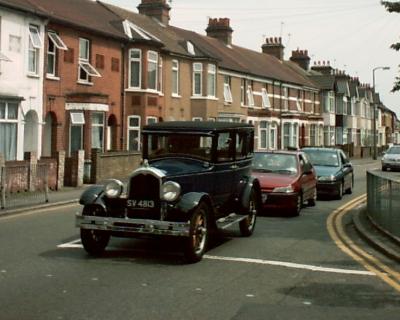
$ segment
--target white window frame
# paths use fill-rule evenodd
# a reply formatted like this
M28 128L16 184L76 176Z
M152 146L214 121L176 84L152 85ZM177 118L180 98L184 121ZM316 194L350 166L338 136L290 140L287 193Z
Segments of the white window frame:
M159 56L158 52L154 51L148 51L147 54L147 88L150 90L157 91L158 87L158 72ZM155 67L155 76L154 87L150 87L150 80L149 82L150 76L150 65L154 65ZM150 57L153 55L154 55L154 57Z
M161 94L163 91L163 59L160 54L159 56L158 73L158 90Z
M196 122L200 122L204 120L203 119L202 117L194 117L193 116L192 121Z
M249 107L253 107L255 106L253 90L251 85L248 85L247 89L248 105Z
M79 38L79 53L78 74L78 82L87 83L91 82L90 81L90 76L97 77L101 77L100 73L91 65L89 61L90 59L90 40L89 40L85 38ZM85 42L87 48L87 52L86 56L83 56L83 52L81 52L81 43ZM81 69L86 73L86 77L85 78L81 78Z
M49 31L48 34L49 39L51 40L57 49L64 50L64 51L68 50L68 48L59 36L58 34L53 31Z
M269 98L268 93L266 88L262 88L262 104L263 108L271 108L271 103Z
M269 129L270 125L268 121L264 120L261 120L259 123L259 133L258 137L259 139L258 146L259 144L259 149L268 149L269 145ZM265 136L265 145L262 145L262 140L261 138L264 134ZM265 125L265 126L262 125L266 124Z
M56 68L57 62L56 64L57 54L57 48L55 44L50 40L48 41L47 58L47 66L46 75L51 77L55 77L56 75ZM52 56L53 58L53 62L51 65L49 62L49 57ZM53 49L51 52L50 47L52 43L53 45ZM52 69L50 73L49 71L49 67L50 65Z
M172 95L179 96L179 84L180 86L179 79L179 61L175 59L173 60L172 61ZM174 81L176 81L176 88L174 88Z
M277 148L277 138L278 128L276 124L277 123L271 123L269 127L269 149L272 150L276 150ZM273 131L273 135L272 133Z
M283 87L283 110L287 111L288 109L289 111L289 96L288 89L287 87Z
M215 98L216 96L216 65L214 64L208 64L207 77L207 93L208 97ZM209 93L210 89L212 90L211 94ZM211 87L210 85L211 83Z
M246 79L242 78L241 81L241 106L245 106L247 103L247 101L246 97L247 97L246 91L245 87L246 89Z
M142 51L141 49L133 48L129 50L129 88L138 89L140 89L142 85ZM132 63L138 63L139 67L138 82L138 86L131 85L133 84L132 77ZM139 57L132 57L133 52L138 53L139 53Z
M154 116L147 116L146 118L146 122L147 126L149 124L156 123L158 122L158 118Z
M17 155L18 136L19 126L18 122L19 114L19 110L20 104L19 102L15 102L4 100L0 100L1 103L4 103L5 107L4 117L0 119L0 123L7 124L11 124L15 125L15 140L16 142L15 147L15 151L11 158L9 159L6 158L6 160L15 160ZM9 104L14 102L17 106L16 114L16 118L9 118ZM1 137L2 140L5 137ZM7 154L3 156L7 157Z
M28 56L28 74L36 76L39 74L40 52L41 47L42 49L42 39L40 38L40 34L39 27L34 25L30 24L28 29L29 33ZM32 59L29 58L32 57Z
M202 80L203 82L203 65L204 64L196 62L198 63L193 63L193 73L192 77L193 85L193 89L192 87L193 96L198 97L198 96L202 96L203 88ZM196 75L200 75L199 84L200 92L196 92Z
M138 133L138 150L130 150L133 151L140 151L141 149L140 143L141 137L141 129L140 131L141 123L141 117L136 115L132 115L127 117L127 150L129 150L130 141L129 140L129 133L132 129L132 131L137 131ZM130 119L137 119L138 121L138 125L136 126L130 126Z
M104 140L105 135L105 113L103 112L92 112L91 117L91 125L92 127L91 134L93 134L93 128L100 127L104 128L103 129L102 134L102 144L101 148L102 152L104 149L104 145L105 139ZM102 116L102 122L101 124L97 124L93 123L93 119L95 114L101 114ZM92 148L93 146L93 140L92 142Z
M291 146L292 138L291 140L292 124L289 122L284 122L282 125L282 149L283 149L287 148ZM285 132L285 128L288 128L288 132L286 134ZM288 144L286 146L285 144L285 140L287 140Z
M80 127L81 135L80 144L80 149L84 148L83 147L83 138L84 140L83 133L83 127L85 124L85 120L84 113L82 112L70 112L70 117L69 136L69 155L71 155L72 150L72 141L71 137L72 131L72 127Z
M230 85L230 76L225 75L224 78L224 99L225 103L232 103L233 101Z

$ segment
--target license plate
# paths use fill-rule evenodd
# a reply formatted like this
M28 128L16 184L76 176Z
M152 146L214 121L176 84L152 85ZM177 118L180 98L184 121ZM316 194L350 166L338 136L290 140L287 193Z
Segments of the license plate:
M137 208L144 209L151 208L155 208L155 201L151 200L134 200L130 199L128 200L127 201L127 207L132 208Z

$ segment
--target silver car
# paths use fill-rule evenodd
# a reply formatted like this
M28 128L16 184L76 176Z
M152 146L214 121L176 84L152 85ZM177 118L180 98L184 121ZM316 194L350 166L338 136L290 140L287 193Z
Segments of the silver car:
M387 171L387 169L400 169L400 145L392 145L383 156L382 159L382 171Z

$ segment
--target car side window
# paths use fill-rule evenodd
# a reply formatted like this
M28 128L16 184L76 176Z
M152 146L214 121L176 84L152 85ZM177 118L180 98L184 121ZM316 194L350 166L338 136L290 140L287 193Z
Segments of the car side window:
M346 156L343 151L340 151L340 155L342 163L343 164L347 164L349 161L347 157Z
M232 161L233 159L233 146L234 140L230 132L222 132L218 134L217 155L217 160L218 162L223 161Z
M240 132L236 133L236 144L235 149L236 159L245 159L250 153L251 155L249 140L249 132L243 131L244 132Z

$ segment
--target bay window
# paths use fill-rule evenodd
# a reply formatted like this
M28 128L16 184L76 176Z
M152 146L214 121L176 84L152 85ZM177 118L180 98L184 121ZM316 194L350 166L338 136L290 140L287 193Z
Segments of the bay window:
M193 96L201 96L202 94L202 75L203 67L202 63L194 63L193 66Z
M14 102L0 101L0 153L4 155L6 161L12 160L16 160L17 144L17 136L18 114L18 103Z
M147 88L153 90L157 90L158 76L158 53L153 51L149 51L148 53L147 68L147 76L148 74L147 81Z
M142 57L142 54L140 49L131 49L129 53L129 87L132 88L141 88L141 79L142 65L141 61Z
M216 67L214 64L210 64L208 65L207 84L207 95L210 97L215 97L216 89Z

